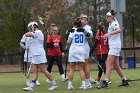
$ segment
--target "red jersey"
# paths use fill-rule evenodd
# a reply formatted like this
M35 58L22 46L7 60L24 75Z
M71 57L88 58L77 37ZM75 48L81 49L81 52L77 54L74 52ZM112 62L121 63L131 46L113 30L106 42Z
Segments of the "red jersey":
M59 35L49 35L46 41L48 43L53 44L51 45L57 44L58 46L57 47L49 48L48 49L47 54L50 56L57 56L62 54L60 48L60 42L62 42L61 36Z
M99 54L108 54L108 39L105 39L99 36L104 36L104 33L101 31L100 31L96 33L96 39L100 40L99 41L96 48L96 53Z

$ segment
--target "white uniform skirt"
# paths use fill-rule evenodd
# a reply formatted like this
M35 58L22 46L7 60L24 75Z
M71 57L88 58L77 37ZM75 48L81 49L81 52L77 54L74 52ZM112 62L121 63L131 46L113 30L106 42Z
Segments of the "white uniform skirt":
M47 61L45 51L44 51L39 55L33 55L32 58L32 63L35 64L40 64L48 62Z
M69 53L68 62L85 62L85 55L86 55L84 47L80 46L71 46L69 50Z
M120 56L121 48L110 48L108 53L109 55Z
M27 57L24 57L24 62L32 62L32 57L28 57L28 60Z

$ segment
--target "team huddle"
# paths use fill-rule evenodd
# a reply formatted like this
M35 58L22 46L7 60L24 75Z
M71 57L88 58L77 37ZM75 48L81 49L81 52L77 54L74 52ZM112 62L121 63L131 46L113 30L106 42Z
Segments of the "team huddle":
M114 16L115 15L114 11L111 11L106 14L106 19L109 24L108 30L106 34L105 32L102 23L99 23L96 28L96 35L95 40L93 45L93 33L91 28L89 24L88 23L88 16L84 14L82 14L74 20L72 28L66 32L67 42L65 48L63 48L63 43L60 35L56 34L58 33L58 28L56 24L52 23L49 30L49 34L46 40L47 48L47 59L46 57L46 53L44 49L44 37L43 33L40 29L39 31L39 26L37 22L30 22L27 27L28 27L29 32L25 33L22 38L20 44L20 45L25 51L24 57L24 61L29 63L28 66L27 75L29 75L30 68L32 65L33 75L32 80L31 82L29 78L27 78L26 83L27 87L23 88L23 90L30 91L32 91L34 87L40 85L38 81L38 73L39 69L45 75L47 79L46 81L50 83L51 87L47 89L49 90L53 90L59 87L58 86L58 85L53 78L51 74L52 67L55 61L58 67L62 82L68 81L68 85L67 88L68 90L72 90L74 89L73 82L74 71L77 64L80 75L81 80L81 84L79 88L80 89L87 89L92 88L92 84L99 84L101 80L102 73L104 72L105 76L105 78L101 85L97 87L97 89L101 89L108 88L108 85L111 84L111 80L110 76L112 68L113 66L121 78L122 79L122 83L118 87L124 86L128 86L130 84L129 83L119 65L119 58L121 50L121 43L120 34L121 30L119 26L118 22ZM88 61L91 56L92 58L92 54L95 49L97 51L96 52L98 60L98 66L99 70L98 74L97 79L92 79L90 74L90 70L88 66ZM64 70L62 64L62 57L64 57L65 56L69 57L68 58L69 66L69 71L68 76L64 75ZM40 18L39 21L42 25L44 24ZM67 54L67 55L64 54L65 50ZM44 63L47 63L47 70L46 68L46 64Z

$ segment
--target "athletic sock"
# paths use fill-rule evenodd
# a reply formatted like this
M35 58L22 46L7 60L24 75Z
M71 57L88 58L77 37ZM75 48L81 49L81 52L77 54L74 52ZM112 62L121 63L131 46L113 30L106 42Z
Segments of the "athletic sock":
M122 80L126 80L126 79L125 75L122 79Z
M104 81L109 82L109 79L107 78L104 79L106 80Z
M68 85L72 85L72 81L68 81Z
M32 80L32 83L36 83L36 80Z
M82 81L82 86L86 86L86 82L84 81Z
M97 77L97 79L95 80L100 81L101 77Z
M90 79L86 79L85 82L86 85L90 85Z
M51 80L50 83L53 87L54 86L56 85L56 82L53 80Z

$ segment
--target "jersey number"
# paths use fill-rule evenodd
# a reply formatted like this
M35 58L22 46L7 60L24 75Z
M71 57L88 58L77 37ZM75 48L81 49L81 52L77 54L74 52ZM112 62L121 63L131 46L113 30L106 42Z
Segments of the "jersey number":
M75 34L75 43L83 43L83 34Z

